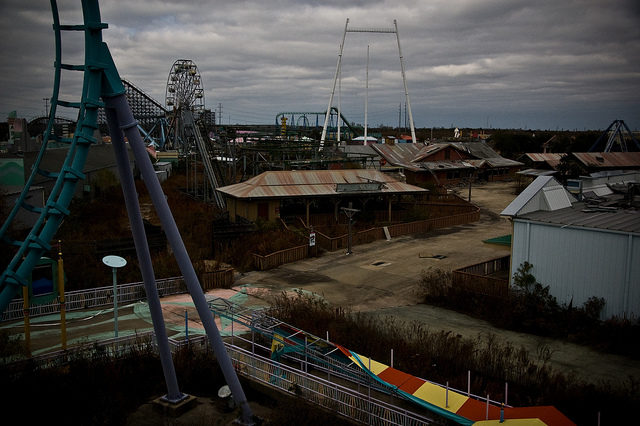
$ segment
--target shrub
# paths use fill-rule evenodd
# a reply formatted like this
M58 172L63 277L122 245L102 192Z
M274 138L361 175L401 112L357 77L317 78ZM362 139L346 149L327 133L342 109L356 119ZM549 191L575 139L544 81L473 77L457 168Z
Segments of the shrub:
M452 285L452 276L450 272L432 268L424 272L419 285L418 296L422 302L446 307L486 320L498 327L545 336L565 339L572 342L589 345L598 349L629 356L636 359L640 356L640 322L613 318L604 322L599 319L605 302L602 298L592 297L581 307L575 308L570 304L560 305L550 293L549 287L539 284L532 273L533 265L525 261L514 273L512 290L506 298L499 298L470 292Z

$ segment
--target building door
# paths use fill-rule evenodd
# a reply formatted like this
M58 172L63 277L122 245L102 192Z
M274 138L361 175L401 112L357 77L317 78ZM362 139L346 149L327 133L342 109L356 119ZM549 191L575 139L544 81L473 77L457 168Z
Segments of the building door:
M265 220L268 220L268 203L264 202L266 203L258 203L258 217Z

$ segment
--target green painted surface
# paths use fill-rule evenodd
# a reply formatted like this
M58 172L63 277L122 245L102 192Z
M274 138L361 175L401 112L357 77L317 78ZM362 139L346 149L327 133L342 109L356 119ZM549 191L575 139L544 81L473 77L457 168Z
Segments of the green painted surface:
M24 163L23 159L17 158L7 158L1 159L0 157L0 185L5 186L24 186L25 182L24 175Z
M483 240L484 243L502 245L507 246L511 246L511 234L510 234L502 236L493 238L485 240Z

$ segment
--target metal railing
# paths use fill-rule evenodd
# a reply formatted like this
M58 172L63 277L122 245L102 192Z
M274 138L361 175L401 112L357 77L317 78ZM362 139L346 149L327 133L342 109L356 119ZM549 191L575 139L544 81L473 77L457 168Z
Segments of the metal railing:
M65 306L67 312L77 310L113 305L113 285L91 289L65 292ZM118 303L134 302L146 299L146 294L143 282L137 282L117 285L117 293ZM182 276L170 278L156 280L159 297L187 292ZM8 321L24 318L23 299L13 299L1 317L0 321ZM29 307L29 313L30 317L52 314L60 312L59 300L57 298L50 303Z
M427 425L434 423L432 419L376 398L371 394L376 392L374 386L364 389L367 393L360 392L310 373L270 359L229 343L225 343L227 351L237 372L250 379L289 394L293 397L298 397L361 423L373 425L401 425L412 426ZM61 367L79 358L111 357L135 351L155 350L155 334L151 331L127 337L103 340L73 347L68 350L52 352L11 363L17 366L21 363L32 363L38 369ZM197 350L211 350L206 334L187 340L168 339L173 353L187 346Z
M257 355L235 346L227 345L227 349L237 372L263 384L304 399L322 407L359 422L372 425L425 425L432 424L433 420L373 397L369 394L364 394L305 372Z

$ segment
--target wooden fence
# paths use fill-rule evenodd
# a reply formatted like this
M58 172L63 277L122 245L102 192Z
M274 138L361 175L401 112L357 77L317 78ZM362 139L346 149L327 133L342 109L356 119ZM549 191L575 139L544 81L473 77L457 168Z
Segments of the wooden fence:
M266 270L271 269L283 264L300 260L307 257L309 248L308 245L304 245L282 250L264 256L253 253L254 265L258 270Z
M451 206L454 211L462 213L411 222L392 225L386 227L391 237L428 232L432 230L444 228L471 223L479 220L480 216L479 208L473 205L456 204ZM258 270L268 270L283 264L305 259L309 254L309 245L304 245L272 253L264 256L253 253L254 265ZM334 251L348 248L348 234L331 237L316 229L316 245L327 251ZM387 238L383 227L375 227L370 229L353 232L352 237L352 245L360 245ZM323 223L328 220L333 220L333 215L312 215L318 221L314 223ZM281 221L285 231L290 232L285 222ZM305 226L304 221L299 218L301 226Z
M407 203L401 202L396 205L402 208L398 210L392 210L390 221L388 210L377 210L372 213L372 219L378 222L388 223L389 222L400 222L407 221L411 216L417 214L412 208L417 207L424 209L424 212L428 214L429 218L435 218L473 212L477 210L476 206L465 201L454 195L445 195L446 198L440 199L420 201L413 203ZM321 227L346 226L348 222L347 216L340 211L336 217L334 213L314 213L309 216L310 225L317 227ZM306 227L305 219L298 216L292 216L285 219L287 223L295 223L300 222Z
M234 281L234 268L225 268L217 270L208 272L202 272L200 275L200 282L203 289L205 291L216 288L232 288Z
M502 257L493 259L458 269L452 272L452 276L453 286L463 290L479 294L497 297L506 298L509 292L509 280L491 275L506 271L508 276L510 264L510 256L504 256Z
M428 232L432 230L470 223L479 220L480 216L479 209L476 207L474 212L465 213L449 216L387 226L391 238L404 235ZM316 230L316 241L319 246L328 251L333 251L347 247L348 243L348 234L342 235L335 237L330 237ZM372 228L372 229L354 232L352 236L354 245L367 243L386 238L383 227Z

